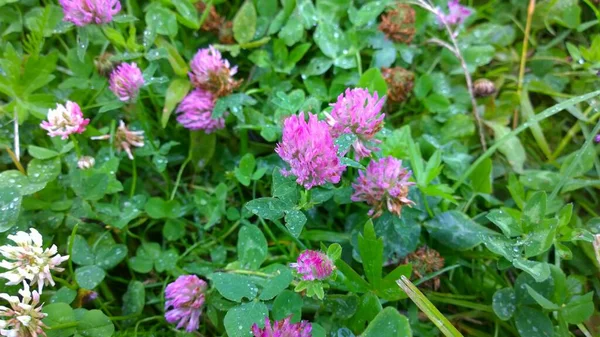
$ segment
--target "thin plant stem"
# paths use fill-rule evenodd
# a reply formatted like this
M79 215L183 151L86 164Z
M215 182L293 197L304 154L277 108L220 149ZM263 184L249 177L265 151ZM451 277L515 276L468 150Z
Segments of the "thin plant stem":
M180 183L184 169L191 160L192 159L192 155L191 151L190 151L189 155L181 166L176 179L170 198L171 201L175 198L176 192Z
M81 156L81 151L77 140L74 135L70 135L70 138L74 145L75 151L78 158L82 157Z
M134 157L132 161L132 172L133 170L132 177L132 182L130 192L130 198L134 198L133 197L135 193L137 181L137 172L136 157Z
M18 113L17 109L15 106L14 113L14 144L15 152L14 150L15 157L17 162L20 162L20 145L19 132Z
M523 86L523 82L528 50L528 46L532 20L535 9L535 0L530 0L527 12L527 18L525 30L524 35L522 51L521 55L519 72L518 81L518 86L517 91L519 98L522 96ZM512 127L514 129L518 126L519 120L519 109L515 107L514 111Z
M448 49L456 56L460 63L464 74L472 106L472 113L477 125L481 145L483 150L486 151L487 147L482 121L477 109L477 102L475 98L472 79L465 60L458 45L455 35L450 26L444 19L440 20L448 34L451 45L438 39L429 40ZM432 4L427 0L418 0L410 2L434 14L439 16L438 12Z

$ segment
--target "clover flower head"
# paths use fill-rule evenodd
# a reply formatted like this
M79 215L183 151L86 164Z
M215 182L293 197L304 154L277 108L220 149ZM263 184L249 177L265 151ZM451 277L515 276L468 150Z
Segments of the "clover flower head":
M134 159L132 147L144 147L144 131L140 130L135 131L128 128L122 120L120 120L119 125L115 133L114 145L118 151L125 151L127 154L130 160ZM110 139L110 134L107 135L91 137L91 139L96 140L106 140Z
M65 105L57 104L56 109L49 109L47 117L48 121L44 121L39 125L48 132L48 135L52 137L59 136L63 139L67 139L71 134L84 132L90 120L83 118L83 114L78 104L68 100Z
M0 306L0 336L15 337L30 337L47 336L43 329L46 328L42 320L47 315L42 312L42 304L39 304L40 296L37 291L31 292L28 283L24 283L23 288L19 292L21 299L17 296L11 296L5 293L0 293L0 298L9 302L10 307Z
M166 300L165 307L166 312L165 317L169 323L177 323L177 329L184 328L188 332L192 332L198 329L202 310L205 300L205 292L207 287L207 283L199 278L195 275L181 275L173 282L168 285L165 290L165 296Z
M192 83L195 87L210 91L218 97L225 96L229 94L242 83L233 79L233 77L237 72L237 66L231 67L229 61L223 58L220 52L211 45L207 48L199 49L190 64L191 70L189 73L189 77Z
M110 83L109 88L118 98L120 100L124 102L134 102L138 95L140 89L144 84L144 79L141 71L138 67L136 63L121 63L117 68L113 70L110 76L109 83Z
M255 323L252 327L252 332L254 337L312 337L312 327L311 323L307 321L291 324L291 315L283 320L271 322L267 316L265 319L265 325L262 329Z
M0 262L0 267L9 270L0 274L0 278L4 278L8 280L7 285L15 285L24 282L26 279L32 285L38 284L38 292L41 293L45 285L55 285L51 272L54 271L60 272L65 269L58 266L63 262L68 260L69 256L62 256L58 254L56 245L53 245L49 248L44 249L42 246L43 242L42 237L36 229L31 228L29 233L20 231L13 235L8 235L8 239L14 242L17 246L9 245L0 246L0 253L5 259Z
M298 274L300 274L303 280L309 281L318 280L323 280L329 277L332 273L334 268L333 261L325 254L321 252L312 250L304 250L299 256L296 263L290 264L290 267L294 268Z
M114 16L121 10L121 5L119 0L58 0L63 9L64 17L64 21L71 22L77 26L84 26L90 24L104 24L112 21Z
M328 116L328 122L331 127L333 137L338 137L345 134L355 134L357 138L353 145L355 156L358 159L370 156L371 152L378 149L372 145L380 142L374 138L377 132L383 128L383 122L385 115L380 112L385 101L382 97L380 100L376 92L372 96L367 89L357 88L355 89L348 89L343 93L339 95L336 102L332 104L333 108Z
M177 121L186 128L193 130L203 130L208 134L209 134L225 127L225 118L213 118L212 114L215 102L215 97L211 92L203 89L195 89L186 96L179 105L177 112L178 114Z
M95 160L93 157L89 156L83 156L79 158L77 164L79 169L80 169L84 170L92 168L95 164Z
M368 165L365 171L360 171L359 176L352 185L354 192L351 198L354 201L364 201L373 207L368 214L374 217L379 217L383 212L385 206L393 214L400 216L403 204L410 206L415 203L408 198L409 187L415 183L407 181L411 177L411 172L402 167L402 161L389 156L378 160L372 160Z
M449 0L448 3L448 14L444 13L440 8L436 8L436 14L438 22L441 26L445 23L449 25L456 25L461 24L472 14L472 10L464 6L460 5L459 0Z
M290 165L291 170L282 170L283 175L293 175L297 177L297 183L302 185L307 189L330 182L335 184L339 182L342 174L346 167L342 165L337 155L337 146L335 146L327 123L323 121L319 121L316 115L308 113L308 123L304 117L304 112L297 115L292 115L285 119L283 127L283 134L282 141L277 144L275 151L282 159Z

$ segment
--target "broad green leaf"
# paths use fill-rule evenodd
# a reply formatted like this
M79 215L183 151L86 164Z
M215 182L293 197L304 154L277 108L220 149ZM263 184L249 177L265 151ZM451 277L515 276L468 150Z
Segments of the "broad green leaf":
M371 287L368 282L363 279L360 275L342 259L338 259L335 264L337 268L345 278L341 280L348 288L351 291L357 293L363 293L368 291Z
M258 292L258 289L249 276L229 273L222 273L213 273L207 277L212 280L214 285L219 293L224 297L232 301L238 302L242 302L242 299L253 300L256 296Z
M590 292L582 296L575 296L563 307L561 311L561 315L568 323L573 324L579 324L585 321L587 321L594 312L593 292Z
M250 153L246 153L241 159L238 167L234 168L234 174L236 178L241 184L245 186L249 186L251 182L252 176L256 166L256 162L254 156Z
M256 215L265 219L274 220L281 219L284 215L284 211L288 210L290 207L280 200L276 198L263 197L249 201L245 206L250 212Z
M411 337L412 333L408 319L402 315L393 307L386 307L373 319L361 336L364 337L381 337L383 332L385 331L385 336L394 337Z
M106 270L110 269L118 265L122 261L124 260L127 255L128 250L126 245L122 244L116 244L112 245L101 245L97 247L95 251L96 255L95 262L96 265Z
M27 167L27 173L31 182L34 183L46 183L51 181L55 179L60 174L61 168L61 162L59 158L54 158L45 160L34 159L30 161Z
M257 17L256 10L252 1L246 0L240 8L236 14L233 20L233 34L236 41L241 44L251 41L254 37L256 30Z
M544 312L524 306L516 310L515 320L516 326L520 336L550 337L554 336L553 326L552 322Z
M387 84L382 76L381 71L377 68L371 68L364 72L360 78L357 87L367 88L372 93L376 92L380 98L385 96L387 93Z
M131 281L128 286L127 290L123 296L122 314L125 316L141 314L145 305L146 300L145 295L145 288L143 283L139 281Z
M33 145L29 145L28 147L28 151L31 156L37 159L43 160L50 159L59 155L59 153L53 150L48 149L41 147L40 147Z
M556 310L560 309L560 306L554 303L546 298L528 285L525 285L526 288L530 296L543 308L547 310Z
M145 212L153 219L172 218L174 219L179 217L182 211L182 207L180 203L176 200L165 200L157 197L149 198L144 207Z
M291 315L292 316L291 321L295 323L300 321L302 312L303 301L301 295L289 290L285 290L276 297L273 303L273 319L277 320L281 320Z
M73 335L76 331L75 326L69 328L53 330L52 328L55 326L76 322L76 319L73 310L68 303L53 303L52 304L44 305L43 308L43 312L47 315L42 321L46 326L51 328L46 331L47 337L68 337Z
M80 287L92 290L101 283L104 279L105 275L105 271L101 268L94 265L87 266L81 267L75 270L75 278Z
M372 221L370 220L364 225L364 233L358 237L358 248L366 275L373 288L377 289L380 285L382 275L383 257L383 249L384 247L382 238L377 238Z
M85 312L79 320L79 324L77 327L77 332L79 336L86 337L108 337L113 336L115 329L113 324L109 318L101 311L96 309L94 310L90 310Z
M16 224L19 214L21 208L21 204L22 198L18 190L14 187L0 187L0 232L6 232Z
M146 24L154 30L161 35L166 35L170 37L174 37L178 31L178 26L176 16L172 11L160 5L153 4L151 7L150 5L146 13L145 18Z
M534 278L538 282L544 281L549 277L550 273L549 267L547 263L528 260L522 259L517 259L513 261L513 265L518 268L526 272Z
M198 12L189 0L171 0L176 9L179 15L178 18L181 23L189 28L198 30L200 28L199 23Z
M546 211L546 193L538 191L531 195L527 201L524 207L521 220L524 222L525 226L524 230L528 232L533 231L542 224Z
M95 260L95 256L91 250L86 240L80 235L76 235L73 242L72 253L71 258L72 262L81 265L90 265L94 264Z
M164 48L168 51L168 60L174 72L178 75L182 77L187 77L188 70L188 66L179 53L176 47L171 44L166 40L162 38L157 38L156 43L157 47Z
M472 220L465 214L459 211L453 210L436 215L432 220L425 223L425 226L432 237L441 243L453 249L462 250L470 249L478 245L482 242L482 234L492 234L492 231L478 224Z
M492 307L495 313L500 319L505 321L510 319L514 313L516 309L516 297L515 293L512 288L503 288L495 292L493 296Z
M61 287L59 290L54 293L50 299L50 303L62 303L69 304L73 302L77 295L76 291L67 287ZM46 307L43 308L46 309Z
M288 287L294 278L292 273L288 267L280 267L275 272L275 276L268 279L259 297L260 300L265 301L271 300L273 298L278 295Z
M243 267L253 270L257 270L267 257L268 250L267 241L262 232L257 226L251 225L246 225L240 229L238 236L237 249L239 261Z
M279 32L278 37L283 40L288 47L290 47L295 44L301 40L304 33L304 28L300 16L295 13L289 17L287 22L282 28Z
M186 96L190 88L190 83L188 79L176 78L171 81L165 95L165 103L162 111L161 122L161 126L165 128L169 120L170 116L176 105L180 103L182 99ZM186 0L179 0L184 1Z
M333 23L330 21L321 21L317 27L313 35L314 41L323 53L331 59L338 57L342 49L347 48L348 43L344 33L337 24Z
M303 229L307 219L303 212L298 210L290 210L285 216L285 225L294 237L299 237Z
M367 2L358 10L352 6L348 11L350 20L355 26L359 27L363 26L372 21L376 19L384 10L386 5L386 1L376 1L372 2Z
M253 324L257 324L261 327L264 327L265 318L268 314L267 306L261 302L249 302L230 309L227 312L223 320L223 324L229 337L249 337L253 336L251 329Z
M376 317L379 312L383 310L382 306L377 296L372 293L365 293L360 299L358 307L355 313L349 320L349 327L354 331L363 331L368 323L372 321Z
M492 185L493 181L492 172L492 159L488 158L481 162L473 171L471 175L471 179L473 191L479 193L488 194L492 194Z
M485 217L501 229L505 236L509 237L513 237L518 236L522 234L521 230L520 225L506 210L502 209L492 209Z

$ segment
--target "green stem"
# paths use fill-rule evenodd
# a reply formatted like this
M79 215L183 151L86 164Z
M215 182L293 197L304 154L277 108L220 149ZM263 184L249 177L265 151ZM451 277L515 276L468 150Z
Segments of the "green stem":
M71 275L74 275L74 272L72 260L72 252L76 233L78 228L78 224L75 224L72 231L71 235L69 239L68 248L68 253L71 258L69 258L68 263L68 267Z
M183 172L188 163L192 160L192 155L191 150L189 154L189 155L181 166L176 179L170 198L171 201L175 198L176 192L180 183Z
M358 70L359 75L362 75L363 71L362 68L362 62L360 52L360 50L357 50L356 53L356 58Z
M281 252L289 258L290 256L291 258L291 252L286 252L284 248L279 242L269 227L263 219L259 217L259 219L261 222L267 234Z
M126 320L134 318L139 316L142 314L131 314L133 315L121 316L116 316L110 317L110 320L113 321Z
M54 275L53 280L62 285L72 290L76 290L79 288L75 285L70 284L68 281L67 281L59 277L55 276Z
M288 235L301 249L306 250L307 248L299 239L292 235L289 231L282 223L277 220L273 220L273 221L279 229Z
M81 151L77 140L75 136L74 135L70 135L70 138L74 145L75 151L76 153L78 158L82 157L81 156Z
M132 179L132 183L130 191L130 198L134 198L133 197L135 193L137 181L137 174L136 157L134 157L132 161L132 168L133 174Z

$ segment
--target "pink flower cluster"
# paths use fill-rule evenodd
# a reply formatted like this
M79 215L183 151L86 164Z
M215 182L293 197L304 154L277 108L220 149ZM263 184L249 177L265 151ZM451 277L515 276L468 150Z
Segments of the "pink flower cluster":
M52 137L59 136L63 139L67 139L71 134L84 132L90 120L83 118L83 114L78 104L74 102L67 101L66 105L58 104L57 105L56 109L50 109L47 117L49 121L43 121L40 126L44 129L48 131L48 135Z
M110 74L109 86L110 90L123 102L134 102L139 92L140 88L144 85L144 81L142 73L136 63L122 63Z
M84 26L92 23L97 24L104 24L112 21L114 15L116 15L121 9L121 5L119 0L58 0L63 9L64 17L64 21L72 22L74 24L78 26Z
M299 256L296 263L290 264L290 267L294 268L297 273L301 275L303 280L309 281L318 280L323 280L327 278L332 274L334 267L332 260L325 254L318 251L310 250L304 250Z
M439 8L437 8L437 19L439 24L442 25L445 23L449 25L453 25L462 24L472 13L472 11L466 7L460 5L459 0L450 0L448 3L448 9L449 11L447 15Z
M177 109L178 116L176 120L186 128L193 130L203 130L207 133L211 133L219 129L224 128L225 124L224 118L212 119L212 113L214 108L215 100L213 94L209 91L202 89L195 89L184 98Z
M372 151L377 149L372 147L372 143L380 143L373 138L383 127L385 115L380 112L386 99L379 99L377 93L371 95L367 89L357 88L355 89L346 89L345 93L340 94L337 99L336 103L332 104L333 108L328 118L328 123L330 124L333 137L339 137L344 134L354 134L357 138L353 145L356 159L368 157Z
M307 189L330 182L335 184L339 182L342 174L346 167L342 165L337 155L337 146L335 146L327 123L323 121L319 121L316 115L308 113L308 123L305 119L303 112L298 115L293 115L284 120L282 142L277 144L275 151L282 159L290 165L291 169L282 171L282 174L287 175L291 174L297 177L296 181Z
M229 94L238 86L240 82L234 80L233 77L237 72L237 67L231 67L228 61L222 58L221 53L212 46L198 50L190 64L191 70L189 77L192 83L195 87L210 91L218 97L224 96Z
M312 327L311 323L307 321L303 321L294 324L290 323L291 316L282 320L273 322L273 325L267 316L265 319L265 327L261 329L256 323L253 325L252 330L254 337L312 337Z
M373 207L368 214L377 217L381 215L385 206L390 212L399 216L403 205L410 206L415 203L408 199L409 186L414 185L414 183L407 180L411 177L411 172L402 167L402 161L389 156L378 160L374 160L370 162L365 171L360 171L359 176L352 186L355 191L351 198L354 201L364 201Z
M177 323L177 329L185 328L186 332L192 332L198 329L203 305L205 301L205 293L207 286L206 282L194 275L183 275L178 277L175 281L166 286L165 293L166 302L165 305L165 319L170 323Z

